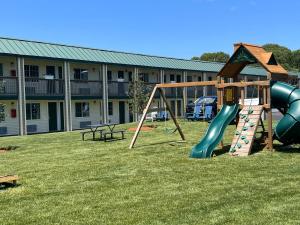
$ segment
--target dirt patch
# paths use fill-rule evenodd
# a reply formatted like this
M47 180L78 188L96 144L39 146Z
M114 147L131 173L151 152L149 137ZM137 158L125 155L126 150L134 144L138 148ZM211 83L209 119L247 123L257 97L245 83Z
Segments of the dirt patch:
M14 150L18 148L17 146L9 146L7 147L0 147L0 153L3 153Z
M141 129L141 131L151 131L158 126L152 125L145 125L147 126L143 126ZM136 131L136 127L131 127L133 128L128 128L128 131Z

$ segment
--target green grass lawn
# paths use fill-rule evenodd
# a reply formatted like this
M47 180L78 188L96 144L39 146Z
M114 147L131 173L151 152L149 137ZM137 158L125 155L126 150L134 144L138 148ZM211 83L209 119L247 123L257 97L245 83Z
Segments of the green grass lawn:
M126 132L126 140L107 143L89 140L82 143L79 132L44 134L21 137L0 138L2 146L17 146L17 149L0 155L0 175L15 174L20 176L19 186L0 190L0 224L40 224L84 224L123 225L142 224L146 225L159 224L181 225L200 224L300 224L300 151L297 146L272 153L266 150L258 152L248 157L236 158L223 154L211 159L198 160L189 158L190 149L200 139L207 127L207 123L180 121L187 138L187 143L176 143L180 136L168 134L164 131L164 123L158 123L158 127L153 131L141 133L134 151L128 148L133 132ZM230 145L235 126L231 126L226 130L225 145ZM123 127L128 128L134 124L128 124ZM168 126L172 126L169 121Z

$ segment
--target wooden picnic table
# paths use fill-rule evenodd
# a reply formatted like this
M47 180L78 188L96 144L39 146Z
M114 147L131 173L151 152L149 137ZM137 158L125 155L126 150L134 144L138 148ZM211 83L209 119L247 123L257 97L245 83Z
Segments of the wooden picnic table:
M113 131L116 125L120 125L117 123L103 123L99 124L96 124L87 126L91 129L91 131L95 133L96 132L97 132L99 128L108 127L111 132Z
M83 141L84 139L85 134L92 133L93 137L93 140L95 140L95 135L98 131L100 134L100 139L102 139L102 131L104 130L100 128L103 128L108 127L110 133L113 133L114 131L115 126L119 124L117 123L101 123L97 124L89 125L86 127L90 129L90 131L83 131L81 132L82 138Z

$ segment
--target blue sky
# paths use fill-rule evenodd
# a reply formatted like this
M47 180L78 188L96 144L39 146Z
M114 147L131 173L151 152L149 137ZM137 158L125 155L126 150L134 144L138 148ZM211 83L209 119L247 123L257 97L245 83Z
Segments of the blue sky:
M69 0L10 0L1 2L1 23L0 36L11 37L60 43L105 49L174 57L183 58L190 58L195 55L199 55L204 52L221 51L232 53L232 44L236 42L247 42L256 44L277 43L287 46L292 49L299 49L300 31L300 1L294 0L156 0Z

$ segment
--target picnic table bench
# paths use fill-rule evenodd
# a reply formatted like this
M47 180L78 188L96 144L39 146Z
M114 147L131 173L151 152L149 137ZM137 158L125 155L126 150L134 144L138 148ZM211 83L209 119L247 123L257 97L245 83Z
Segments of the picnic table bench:
M121 133L122 137L123 140L124 138L124 134L125 130L114 130L116 125L119 125L116 123L106 123L102 124L98 124L92 125L87 126L91 129L80 132L82 136L82 140L84 141L86 133L87 134L92 134L93 138L94 141L95 139L96 133L99 132L100 136L100 140L104 139L104 141L107 141L108 137L106 136L110 135L110 139L114 139L113 134ZM103 129L108 126L108 130Z
M125 130L114 130L112 131L106 131L102 132L103 137L105 142L107 141L107 135L110 135L110 139L113 139L114 138L113 134L121 133L122 137L121 139L124 139L125 138L124 135Z
M100 138L102 137L102 133L104 129L100 129L102 130L94 130L96 131L92 130L85 130L81 132L80 132L82 136L82 141L86 140L85 139L85 135L88 134L92 134L93 140L95 140L96 133L99 132L100 134Z

